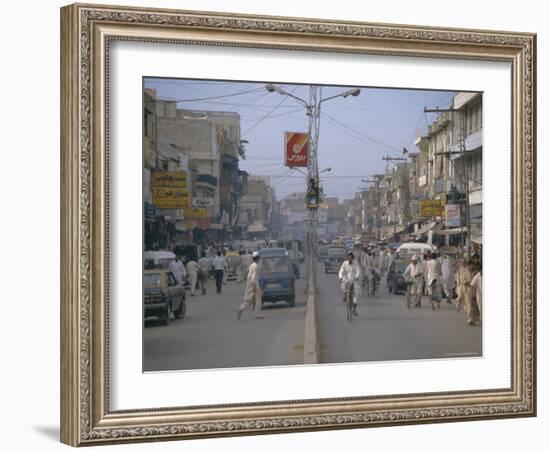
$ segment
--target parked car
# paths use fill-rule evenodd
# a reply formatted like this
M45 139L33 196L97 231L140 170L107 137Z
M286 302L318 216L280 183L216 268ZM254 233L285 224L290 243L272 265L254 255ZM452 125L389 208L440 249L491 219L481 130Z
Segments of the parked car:
M325 273L331 273L329 272L338 273L341 266L345 259L346 252L344 247L338 246L329 246L328 251L328 258L325 262Z
M407 286L404 279L403 275L409 263L407 261L399 260L399 259L393 261L390 265L388 271L387 279L388 287L389 292L396 294L407 291Z
M176 318L183 318L186 312L185 295L185 289L182 285L178 284L173 273L161 268L155 269L145 269L143 278L144 286L144 319L153 316L161 319L163 324L167 326L170 322L172 312Z
M272 303L283 301L287 301L291 307L295 306L295 276L293 266L287 251L283 248L268 248L260 251L260 284L262 291L262 304L267 302Z

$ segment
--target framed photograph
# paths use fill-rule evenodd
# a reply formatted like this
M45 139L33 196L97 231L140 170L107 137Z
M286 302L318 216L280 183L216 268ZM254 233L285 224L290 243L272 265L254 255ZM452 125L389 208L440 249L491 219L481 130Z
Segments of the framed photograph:
M61 206L62 243L61 252L61 441L72 446L535 416L536 412L536 156L536 35L529 33L441 28L77 4L61 8Z

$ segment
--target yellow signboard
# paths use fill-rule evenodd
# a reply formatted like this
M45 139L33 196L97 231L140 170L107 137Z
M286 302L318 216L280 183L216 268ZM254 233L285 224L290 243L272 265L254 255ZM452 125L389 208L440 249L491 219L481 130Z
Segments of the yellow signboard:
M153 204L155 207L163 209L175 209L188 208L190 204L190 198L187 179L187 173L183 171L172 172L154 171L151 178L151 189Z
M199 207L195 208L185 208L184 213L184 218L187 219L203 219L208 217L208 215L207 208L202 207Z
M431 217L441 216L444 214L443 211L442 204L441 200L419 200L419 206L420 216L428 218Z

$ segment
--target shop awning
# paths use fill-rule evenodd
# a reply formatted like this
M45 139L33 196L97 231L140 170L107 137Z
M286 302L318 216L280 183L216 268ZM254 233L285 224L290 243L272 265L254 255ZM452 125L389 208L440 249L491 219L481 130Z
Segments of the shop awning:
M432 231L436 232L441 229L442 225L442 223L433 221L435 222L430 222L422 225L422 226L418 231L413 234L418 237L430 231Z

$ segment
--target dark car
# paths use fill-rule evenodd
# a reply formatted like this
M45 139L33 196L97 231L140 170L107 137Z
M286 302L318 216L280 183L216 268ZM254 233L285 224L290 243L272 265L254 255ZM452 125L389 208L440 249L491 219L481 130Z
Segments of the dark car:
M333 272L334 273L338 273L342 264L345 260L346 251L344 247L336 247L330 246L328 249L328 256L326 261L325 259L325 273Z
M388 271L387 279L388 287L389 292L396 294L407 291L407 285L403 277L403 274L408 266L408 262L400 260L394 260L390 265Z
M283 301L288 302L290 306L295 306L295 272L287 251L283 248L267 248L260 251L260 286L262 290L262 304Z
M173 312L176 318L183 318L186 310L185 297L185 288L177 282L173 273L164 269L150 269L144 271L144 319L153 316L161 319L163 324L167 326L170 322L171 314Z

